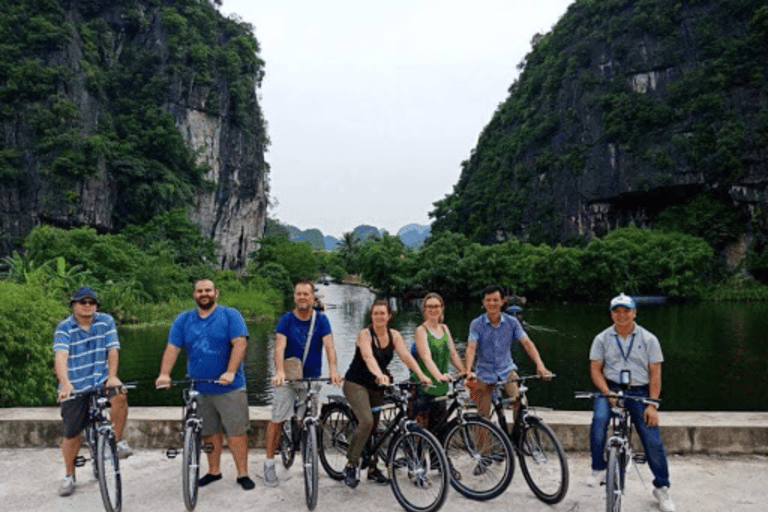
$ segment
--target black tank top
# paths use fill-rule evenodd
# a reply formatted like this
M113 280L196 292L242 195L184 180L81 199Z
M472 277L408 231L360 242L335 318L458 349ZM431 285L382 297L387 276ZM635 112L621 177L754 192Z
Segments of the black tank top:
M379 389L382 387L375 383L376 379L374 375L369 370L360 352L360 348L356 347L355 353L352 361L345 375L345 379L370 389ZM380 347L372 326L368 326L371 337L371 345L374 357L381 371L388 375L387 367L393 358L394 353L392 333L388 327L387 331L389 342L385 348Z

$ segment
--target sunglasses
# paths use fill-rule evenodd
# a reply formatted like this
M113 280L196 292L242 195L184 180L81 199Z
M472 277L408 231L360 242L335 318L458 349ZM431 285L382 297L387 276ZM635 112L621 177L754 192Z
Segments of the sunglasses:
M97 303L96 301L89 299L85 299L77 301L79 305L87 306L96 305Z
M443 307L440 305L436 305L430 304L425 306L425 309L437 309Z

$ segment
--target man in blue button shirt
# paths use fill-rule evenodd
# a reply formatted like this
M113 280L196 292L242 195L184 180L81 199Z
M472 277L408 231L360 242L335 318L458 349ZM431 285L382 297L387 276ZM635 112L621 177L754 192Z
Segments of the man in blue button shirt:
M517 396L517 382L509 382L517 377L517 366L511 358L511 347L514 342L520 343L536 366L537 373L541 375L551 375L544 364L536 347L523 329L518 320L502 311L505 302L502 288L497 285L491 285L484 288L482 303L486 312L471 322L466 352L466 367L469 371L467 377L468 381L477 381L477 397L478 413L490 418L490 408L493 389L498 381L505 382L505 392L510 396ZM477 364L475 371L471 370L475 361L477 356Z

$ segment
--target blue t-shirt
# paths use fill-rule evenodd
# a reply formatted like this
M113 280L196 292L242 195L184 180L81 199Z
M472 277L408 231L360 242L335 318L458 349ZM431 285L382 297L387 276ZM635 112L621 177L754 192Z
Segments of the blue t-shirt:
M59 323L54 334L53 351L59 351L68 352L67 366L69 380L76 391L84 391L104 383L109 378L108 357L108 350L120 348L115 322L109 314L96 312L89 330L85 331L77 322L73 315Z
M276 333L284 335L287 339L284 358L292 357L303 358L311 319L304 321L299 318L291 311L284 314L277 323ZM311 343L303 369L304 377L311 378L320 377L322 370L322 340L326 335L331 334L331 328L329 320L323 313L317 312Z
M492 325L486 313L471 321L468 341L477 343L476 360L476 374L481 381L487 383L494 383L500 380L506 381L509 375L518 368L511 357L511 345L515 342L528 337L517 319L505 313L501 313L501 320L497 326Z
M214 311L206 318L201 318L196 308L182 313L176 317L169 332L168 343L185 350L187 357L187 371L190 378L205 379L218 379L227 369L232 349L232 340L241 336L249 337L245 322L238 310L225 306L217 305ZM230 385L224 386L214 383L202 383L195 387L202 394L218 394L245 387L244 365L241 363L236 371L235 378Z

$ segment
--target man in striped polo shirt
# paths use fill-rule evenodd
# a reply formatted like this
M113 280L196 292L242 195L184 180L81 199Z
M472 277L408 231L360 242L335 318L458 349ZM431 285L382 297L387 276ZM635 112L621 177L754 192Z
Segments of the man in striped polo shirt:
M72 314L58 325L55 331L53 344L55 373L59 381L57 398L61 405L61 413L64 425L64 437L61 445L66 469L66 475L59 490L60 496L68 496L75 490L75 460L81 446L82 438L81 434L87 422L88 399L84 394L63 402L61 401L76 392L86 391L99 385L118 386L122 384L117 374L120 347L115 322L109 314L98 312L97 294L89 287L80 287L70 299ZM115 435L118 441L118 453L121 459L131 455L132 451L123 437L128 408L125 392L120 392L110 397L110 415L113 422Z

